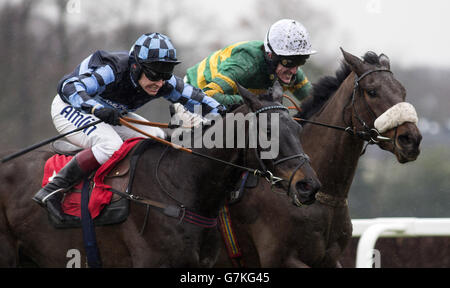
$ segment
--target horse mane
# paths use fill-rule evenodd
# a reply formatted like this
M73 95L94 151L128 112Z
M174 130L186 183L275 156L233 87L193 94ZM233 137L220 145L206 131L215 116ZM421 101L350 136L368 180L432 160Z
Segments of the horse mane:
M335 72L335 76L325 76L320 78L318 82L313 84L313 88L311 93L301 104L301 109L302 111L299 116L304 119L308 119L318 112L337 90L345 79L346 79L351 72L349 65L342 61L339 69ZM371 51L367 51L363 57L362 57L365 63L376 65L380 65L379 58L377 54Z

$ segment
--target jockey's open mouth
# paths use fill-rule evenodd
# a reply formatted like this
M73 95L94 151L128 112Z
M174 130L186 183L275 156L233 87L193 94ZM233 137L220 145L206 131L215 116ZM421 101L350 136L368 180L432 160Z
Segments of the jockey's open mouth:
M147 85L149 86L145 86L144 89L148 94L152 95L156 95L159 90L162 87L158 85Z
M293 76L297 73L298 67L298 66L287 68L289 67L286 67L279 65L276 72L278 77L283 83L288 84L291 82Z

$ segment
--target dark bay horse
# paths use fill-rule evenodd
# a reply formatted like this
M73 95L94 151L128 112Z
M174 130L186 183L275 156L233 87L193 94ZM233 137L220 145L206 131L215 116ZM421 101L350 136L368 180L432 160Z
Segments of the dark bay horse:
M263 182L256 188L247 190L243 199L238 203L229 207L231 217L243 255L244 264L248 267L339 267L339 258L352 236L352 228L347 201L348 194L363 147L366 139L338 130L306 123L300 137L305 151L311 158L312 164L322 184L322 188L316 195L316 200L312 205L296 207L285 201L281 201L274 193L270 193L270 188ZM372 52L365 53L364 61L353 55L342 50L345 61L336 73L336 77L324 77L314 86L312 95L303 102L301 118L342 127L350 127L352 131L369 132L374 126L375 119L388 109L405 100L406 90L390 71L389 58L383 54L379 56ZM416 125L409 121L381 133L394 141L376 143L379 147L394 154L400 163L414 161L420 153L419 148L422 137ZM224 248L216 266L221 267L232 266ZM248 211L256 211L250 219Z
M81 229L54 229L47 219L47 212L30 199L41 186L44 163L54 153L46 150L32 152L18 159L2 164L0 174L0 267L13 267L19 265L18 250L32 260L38 267L65 267L69 260L70 251L78 250L85 260L84 247ZM209 267L214 264L222 244L217 229L204 228L176 218L171 218L154 209L150 209L147 226L143 235L139 234L146 212L146 207L131 202L129 215L126 221L120 224L96 227L96 236L102 261L104 267ZM229 184L237 182L243 170L156 143L143 153L138 163L133 184L133 194L152 200L174 205L181 203L189 210L204 217L215 218L227 198ZM220 121L216 122L212 129L218 125L225 125L227 118L240 113L246 115L253 111L265 115L269 120L277 115L279 119L279 125L283 127L279 132L279 155L274 159L261 159L260 165L251 167L259 170L261 162L270 167L275 167L275 176L282 177L290 194L308 198L313 197L319 187L318 180L302 150L298 136L301 128L280 105L281 87L272 94L260 97L247 97L246 91L241 91L246 104L239 107ZM240 165L250 165L245 160L248 155L259 154L261 148L232 147L227 149L215 148L197 148L192 151ZM244 125L239 129L245 129L246 141L248 132ZM155 177L158 168L160 184ZM275 160L280 165L273 165Z

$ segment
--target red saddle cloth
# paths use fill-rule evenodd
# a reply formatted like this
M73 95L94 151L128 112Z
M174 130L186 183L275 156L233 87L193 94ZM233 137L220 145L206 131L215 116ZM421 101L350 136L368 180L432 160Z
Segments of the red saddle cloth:
M104 178L120 160L122 160L135 145L145 138L132 138L125 141L119 150L116 151L109 160L102 165L96 172L94 178L95 185L90 198L88 207L92 219L96 218L100 213L104 207L110 203L112 196L112 192L108 190L111 186L104 184ZM68 156L56 154L47 160L44 169L44 173L42 185L44 187L65 165L65 164L71 160L73 156ZM65 194L65 196L62 202L62 209L64 213L81 218L81 193L70 192ZM81 190L83 186L83 180L72 189Z

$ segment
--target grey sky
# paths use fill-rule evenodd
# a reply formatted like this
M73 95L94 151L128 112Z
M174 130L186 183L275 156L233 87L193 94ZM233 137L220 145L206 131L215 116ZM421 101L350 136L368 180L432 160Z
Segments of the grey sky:
M344 40L347 44L344 48L360 56L367 50L386 53L394 61L400 63L404 66L429 65L436 67L445 67L450 68L450 36L446 30L450 27L450 18L448 14L450 10L450 1L444 0L341 0L337 1L329 0L304 0L317 9L328 13L336 26L331 29L338 33L330 33L327 47L317 47L318 50L322 50L327 53L338 55L335 47L339 47Z
M311 36L314 48L319 51L316 60L341 58L339 46L356 55L362 55L369 50L388 55L394 64L409 67L423 65L441 68L450 68L450 38L445 30L450 26L450 1L446 0L373 0L302 0L319 12L322 19L315 18L297 19L307 27L317 26L317 22L330 23L330 27L314 32ZM178 42L187 42L197 38L199 33L198 28L189 21L203 21L206 30L210 30L204 41L216 41L213 36L228 45L236 41L262 39L270 24L281 18L290 18L289 14L272 15L273 19L254 19L254 11L259 6L269 4L271 0L233 0L221 1L202 0L164 1L122 1L110 0L102 4L103 9L98 12L106 12L115 17L106 17L91 27L92 31L107 29L111 30L125 20L132 19L139 22L155 23L172 11L184 9L187 17L173 17L170 29L170 36ZM73 4L68 10L70 23L84 23L91 21L89 11L98 6L97 1L93 2L82 0L68 0ZM260 28L249 31L239 26L239 20L243 18L257 22ZM293 15L298 15L297 11L302 8L293 4L284 10ZM42 6L48 16L57 11L48 11L49 7ZM290 1L282 1L283 5L289 5Z

